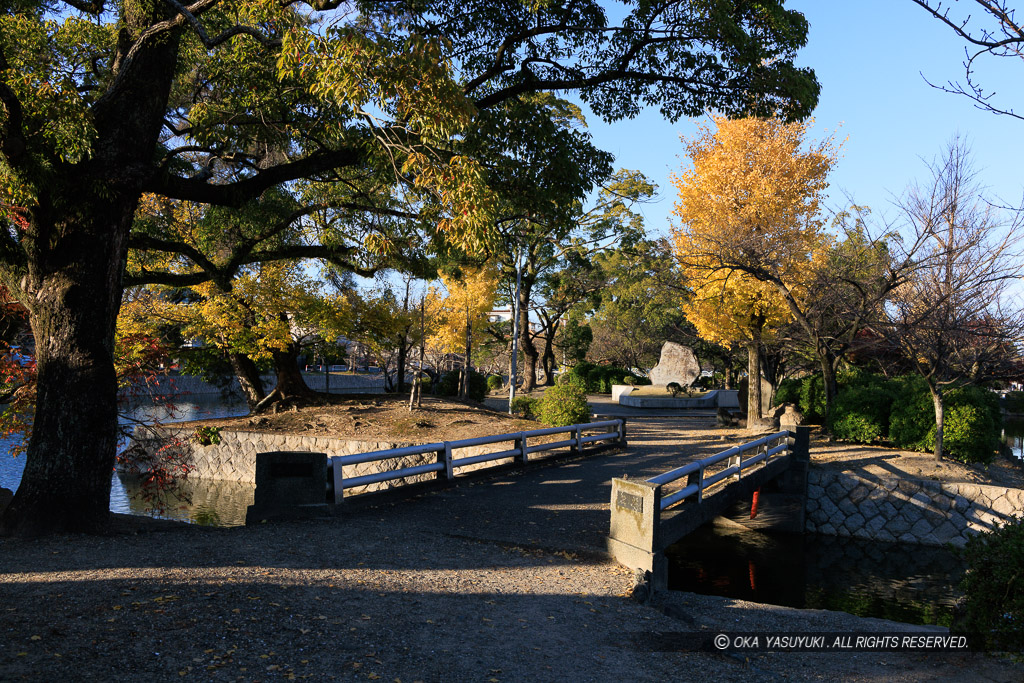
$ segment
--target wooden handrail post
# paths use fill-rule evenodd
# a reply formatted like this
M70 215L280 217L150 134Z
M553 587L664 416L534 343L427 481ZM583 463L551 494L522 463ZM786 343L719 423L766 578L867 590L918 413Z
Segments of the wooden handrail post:
M340 506L343 502L344 498L344 485L343 466L340 461L338 456L334 456L329 459L331 467L331 472L333 491L333 501L336 506Z

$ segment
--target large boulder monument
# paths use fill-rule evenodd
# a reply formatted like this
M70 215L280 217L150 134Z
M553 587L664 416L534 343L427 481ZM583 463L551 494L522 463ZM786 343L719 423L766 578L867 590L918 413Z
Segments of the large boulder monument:
M685 388L691 386L700 375L701 371L699 361L691 348L674 342L665 342L662 347L659 362L650 372L649 376L653 385L663 386L673 382L677 383Z

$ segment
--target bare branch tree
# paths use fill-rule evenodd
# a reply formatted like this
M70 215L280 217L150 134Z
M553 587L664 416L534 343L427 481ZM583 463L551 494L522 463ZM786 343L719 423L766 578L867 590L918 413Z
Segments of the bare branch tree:
M929 165L932 176L929 186L912 186L899 206L920 247L910 278L894 289L885 308L886 320L875 329L903 354L928 385L935 407L936 433L934 452L936 460L942 460L945 411L944 390L951 385L977 383L1002 377L1019 358L1018 345L1024 335L1024 312L1012 289L1022 274L1022 214L1018 211L1008 216L985 200L969 158L969 150L962 140L953 138L942 158Z
M965 77L963 82L949 81L944 85L928 84L943 91L965 96L974 101L978 108L997 114L1024 120L1024 114L1017 113L1013 108L1005 108L992 102L997 93L993 90L986 90L978 80L976 75L978 66L986 57L999 57L1024 58L1024 24L1015 17L1015 11L1007 0L972 0L979 10L978 17L967 14L962 17L952 12L951 6L932 0L911 0L944 24L968 44L965 48Z

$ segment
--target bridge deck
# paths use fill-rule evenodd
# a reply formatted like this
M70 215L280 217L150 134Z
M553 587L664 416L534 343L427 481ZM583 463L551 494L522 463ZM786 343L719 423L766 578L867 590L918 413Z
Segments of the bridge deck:
M559 464L529 470L426 494L416 501L398 501L395 506L415 506L415 515L436 518L436 531L462 537L556 550L587 553L605 552L610 516L611 481L613 477L646 478L720 451L745 440L746 434L738 431L735 441L724 441L707 431L715 425L713 416L636 417L630 414L628 426L629 450L624 453L604 453Z

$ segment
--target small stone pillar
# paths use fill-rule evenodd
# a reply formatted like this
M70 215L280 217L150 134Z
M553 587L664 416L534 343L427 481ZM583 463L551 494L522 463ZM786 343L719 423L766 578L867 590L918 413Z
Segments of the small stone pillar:
M265 520L292 519L327 516L331 514L331 507L327 502L327 457L325 453L300 452L270 452L257 454L256 460L254 504L247 509L246 524L258 523Z
M611 523L607 546L609 552L615 560L628 567L650 573L653 591L667 589L667 562L662 551L659 529L660 524L661 486L645 481L612 478Z

